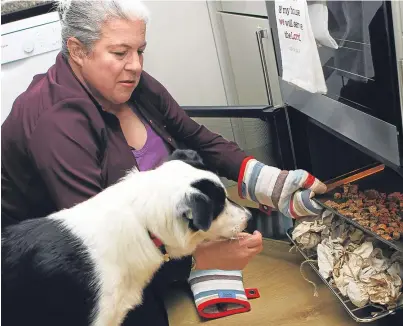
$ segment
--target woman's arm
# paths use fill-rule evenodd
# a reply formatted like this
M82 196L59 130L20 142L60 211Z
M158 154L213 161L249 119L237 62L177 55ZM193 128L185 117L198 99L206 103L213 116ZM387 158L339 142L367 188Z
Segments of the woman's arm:
M83 100L74 103L60 104L45 113L39 120L29 142L28 149L34 163L46 186L51 199L58 210L71 207L93 196L102 190L102 180L100 159L101 155L99 151L101 139L92 126L92 122L83 109L90 104Z
M242 163L247 156L245 152L241 150L235 142L229 141L220 135L212 132L204 126L199 124L188 116L185 111L181 108L168 92L166 92L164 98L165 113L167 125L171 127L169 131L175 138L182 142L188 147L192 149L197 150L207 165L217 170L220 175L237 182L239 173Z
M178 141L184 143L185 146L198 152L209 167L217 171L220 175L232 180L237 181L242 162L247 156L239 147L236 143L226 140L220 135L212 132L189 117L174 99L164 86L147 73L143 71L140 83L136 92L140 99L145 98L148 103L163 116L167 131L171 135Z
M195 150L200 154L207 165L217 171L220 175L237 182L240 197L247 198L260 204L262 210L267 211L269 206L278 209L287 216L295 218L308 215L317 215L321 210L311 199L312 195L325 192L327 187L307 172L302 170L290 171L282 171L278 168L267 166L246 155L234 142L227 141L221 136L210 131L190 118L161 84L149 75L143 72L141 88L144 90L144 94L163 115L169 133L188 147ZM302 188L309 190L301 193Z

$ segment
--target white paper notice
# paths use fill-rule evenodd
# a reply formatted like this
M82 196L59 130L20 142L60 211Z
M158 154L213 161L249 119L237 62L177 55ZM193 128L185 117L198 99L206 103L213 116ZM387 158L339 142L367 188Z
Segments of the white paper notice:
M276 16L281 54L283 71L282 79L285 81L295 85L312 93L320 93L325 94L327 89L317 47L309 18L307 2L304 0L276 0L275 3Z

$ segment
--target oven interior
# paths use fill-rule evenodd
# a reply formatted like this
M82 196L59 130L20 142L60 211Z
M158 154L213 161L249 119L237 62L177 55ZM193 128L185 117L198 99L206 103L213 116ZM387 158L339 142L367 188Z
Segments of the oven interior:
M328 205L328 200L333 200L336 192L342 193L344 184L358 185L359 191L374 189L380 193L390 194L396 192L403 193L403 178L401 170L381 164L376 158L366 153L365 149L361 150L356 145L348 142L337 134L295 109L288 106L287 110L290 124L291 136L293 144L296 167L307 170L330 186L338 181L337 186L325 194L315 196L314 200L324 207L331 210L334 214L334 220L350 225L363 231L366 237L372 241L374 246L381 249L386 256L394 252L403 252L403 236L398 240L386 240L379 234L373 232L356 221ZM403 304L403 298L395 307L390 307L369 303L362 307L356 307L347 297L343 296L339 290L330 279L325 279L319 272L316 250L303 250L298 243L292 239L292 227L287 232L287 236L306 261L335 295L351 317L358 322L364 323L371 322L389 315L402 312ZM398 211L403 221L402 204Z

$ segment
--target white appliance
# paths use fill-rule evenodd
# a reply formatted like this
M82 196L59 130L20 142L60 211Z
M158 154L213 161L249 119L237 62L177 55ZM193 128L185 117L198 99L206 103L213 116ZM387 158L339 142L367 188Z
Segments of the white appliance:
M10 113L13 104L15 100L22 92L26 90L35 75L46 72L54 63L57 55L61 48L61 27L59 17L57 11L1 25L1 89L1 125Z

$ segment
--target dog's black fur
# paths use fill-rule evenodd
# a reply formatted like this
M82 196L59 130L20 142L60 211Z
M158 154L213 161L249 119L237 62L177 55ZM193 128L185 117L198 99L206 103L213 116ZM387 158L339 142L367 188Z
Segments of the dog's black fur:
M192 220L190 220L189 227L195 231L200 230L207 231L214 219L220 215L224 208L226 197L224 189L211 181L203 179L191 185L201 192L190 197L188 204L193 213Z
M201 230L207 231L214 219L223 211L225 203L226 195L224 189L209 180L201 180L191 185L200 191L200 193L193 195L188 200L188 205L192 208L193 216L189 223L189 227L194 231ZM198 169L214 172L210 168L205 165L200 155L196 151L186 149L184 150L177 150L172 153L168 159L169 160L180 160Z
M187 149L183 149L179 150L175 150L168 158L167 161L176 160L180 160L198 169L212 171L205 164L200 155L195 151Z
M93 309L96 293L90 285L95 279L94 267L86 257L86 249L81 240L70 232L60 226L58 221L40 218L27 220L15 225L6 228L2 233L2 261L1 282L2 289L1 312L1 324L5 326L42 325L46 326L55 325L68 325L89 326L89 312Z
M86 248L81 240L69 231L61 227L60 222L50 219L41 218L28 220L2 229L2 278L1 282L2 286L1 323L5 326L24 326L28 325L53 326L88 326L90 321L90 313L94 308L98 288L90 285L96 282L95 268L87 257ZM189 222L189 227L194 230L207 230L215 217L219 215L224 208L226 196L223 188L204 178L191 186L201 191L187 199L192 211L192 218ZM167 160L181 160L199 169L208 170L201 158L196 152L188 150L177 150Z

